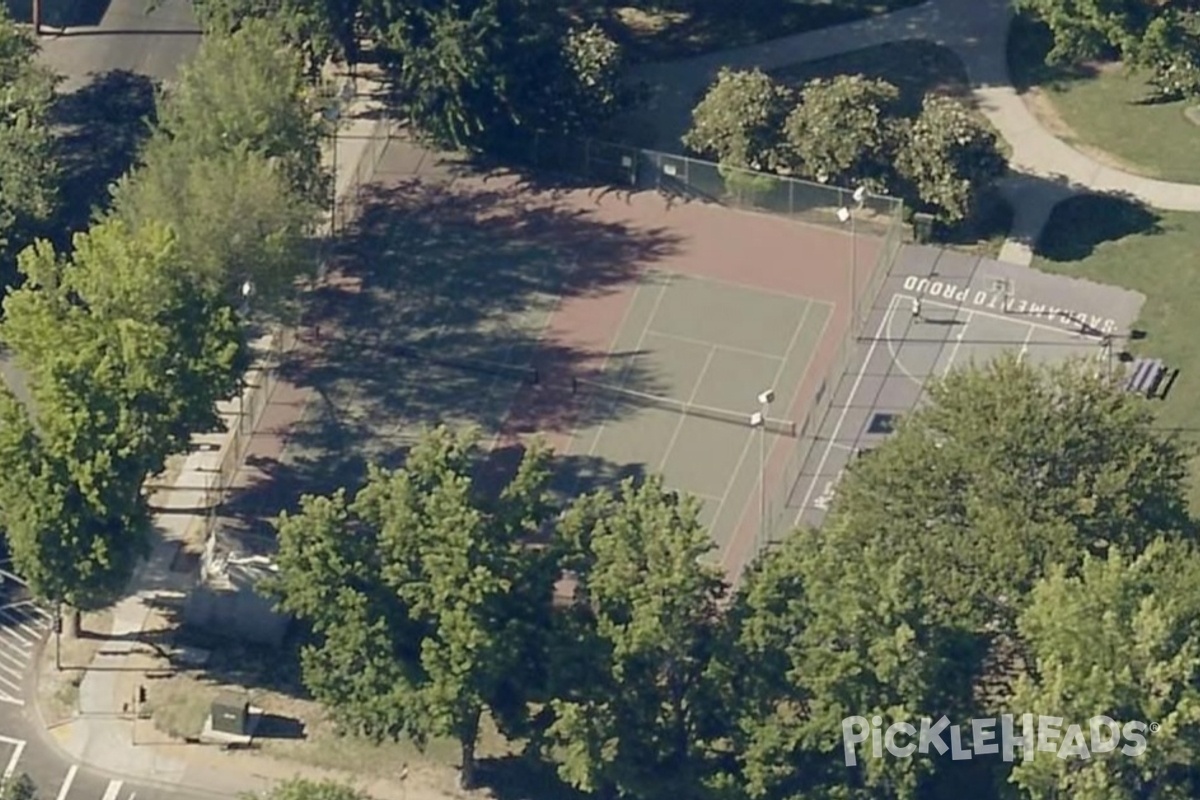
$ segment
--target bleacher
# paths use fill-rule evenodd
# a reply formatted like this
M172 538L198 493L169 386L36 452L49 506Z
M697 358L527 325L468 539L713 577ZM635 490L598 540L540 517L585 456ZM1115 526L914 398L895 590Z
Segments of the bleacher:
M1155 397L1167 373L1167 368L1162 360L1149 358L1138 358L1132 365L1127 375L1124 387L1125 391L1139 394L1149 398Z

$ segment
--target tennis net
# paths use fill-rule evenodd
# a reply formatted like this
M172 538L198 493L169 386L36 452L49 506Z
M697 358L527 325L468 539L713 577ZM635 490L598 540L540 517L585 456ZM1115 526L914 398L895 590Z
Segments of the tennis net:
M451 355L433 353L429 350L405 345L397 345L393 348L397 354L403 357L439 366L514 380L524 383L535 385L540 383L539 371L535 368L521 366L509 363L484 359L459 357Z
M578 394L605 397L617 402L669 411L688 416L692 416L753 428L752 415L728 410L691 403L581 378L572 378L572 392ZM793 421L767 418L764 427L769 432L794 438L797 434L797 426Z

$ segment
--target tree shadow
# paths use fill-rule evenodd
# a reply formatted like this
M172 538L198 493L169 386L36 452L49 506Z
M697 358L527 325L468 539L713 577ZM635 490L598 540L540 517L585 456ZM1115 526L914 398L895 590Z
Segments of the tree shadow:
M155 117L155 84L147 77L129 71L119 70L95 75L90 82L73 92L59 98L53 110L53 121L61 129L56 154L62 169L61 195L63 200L56 226L56 244L67 247L72 234L87 227L95 211L108 205L111 184L127 172L136 162L140 148L149 134Z
M1007 41L1007 52L1009 72L1013 86L1021 93L1035 87L1060 87L1068 83L1093 77L1098 73L1095 62L1050 64L1046 59L1053 46L1053 34L1047 25L1025 14L1018 14L1011 25Z
M1133 235L1151 235L1161 233L1160 216L1144 204L1121 196L1094 194L1086 194L1067 199L1056 206L1035 248L1036 253L1050 260L1060 262L1078 261L1090 256L1098 246L1106 242L1114 242Z
M557 774L554 764L528 755L507 755L481 759L477 766L477 777L480 787L488 789L495 800L526 800L530 798L554 798L558 800L587 800L592 796L579 791L566 784Z

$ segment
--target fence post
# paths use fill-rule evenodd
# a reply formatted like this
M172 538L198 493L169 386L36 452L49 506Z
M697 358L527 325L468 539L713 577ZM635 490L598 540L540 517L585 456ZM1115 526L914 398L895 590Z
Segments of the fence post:
M788 195L788 210L790 216L794 216L796 212L795 211L794 194L795 188L795 180L787 177L789 190Z

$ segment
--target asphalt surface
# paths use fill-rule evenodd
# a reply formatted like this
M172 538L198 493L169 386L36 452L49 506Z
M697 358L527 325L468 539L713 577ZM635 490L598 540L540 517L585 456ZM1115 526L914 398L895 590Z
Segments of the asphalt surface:
M53 743L31 706L38 653L50 637L51 617L24 596L23 587L6 570L0 570L0 711L0 778L25 774L35 783L39 800L213 800L214 795L127 781L91 766L78 765ZM59 91L66 94L83 88L112 72L131 72L157 83L175 80L179 65L195 53L201 37L189 0L167 0L150 10L145 0L46 0L45 19L54 26L43 30L43 62L65 77ZM11 366L5 363L0 367L12 386Z
M188 792L151 784L139 784L75 762L53 743L32 707L35 689L34 676L42 647L49 646L52 626L50 614L27 597L19 580L6 569L0 568L0 717L0 776L6 778L26 774L36 786L39 800L163 800L171 798L186 800L213 800L214 794Z

